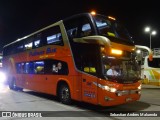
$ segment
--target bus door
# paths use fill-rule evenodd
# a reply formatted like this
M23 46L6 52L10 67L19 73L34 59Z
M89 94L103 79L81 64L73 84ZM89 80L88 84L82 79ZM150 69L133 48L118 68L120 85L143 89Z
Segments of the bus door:
M96 65L95 58L92 57L94 56L87 56L85 60L83 58L83 65L82 70L83 68L82 79L82 99L83 101L95 104L97 104L97 84L96 86L98 79L96 75L97 72L96 69L97 71L96 67L97 69Z
M97 85L98 76L97 78L99 72L98 67L100 63L99 61L100 61L99 53L100 50L98 45L94 44L76 43L75 42L72 46L73 54L74 54L74 58L77 69L81 71L82 75L82 99L83 101L95 104L97 103Z

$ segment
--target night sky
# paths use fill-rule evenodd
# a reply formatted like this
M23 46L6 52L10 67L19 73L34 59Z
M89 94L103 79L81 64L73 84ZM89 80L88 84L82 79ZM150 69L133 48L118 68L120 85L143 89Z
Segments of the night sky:
M152 37L152 47L156 48L159 47L160 49L160 8L158 0L147 1L135 0L130 1L124 0L0 0L0 53L4 45L29 34L53 23L65 18L78 13L89 12L92 10L96 10L98 14L110 15L115 17L125 25L129 32L132 36L136 44L144 45L149 46L149 34L145 33L144 30L145 26L150 26L157 31L157 35Z

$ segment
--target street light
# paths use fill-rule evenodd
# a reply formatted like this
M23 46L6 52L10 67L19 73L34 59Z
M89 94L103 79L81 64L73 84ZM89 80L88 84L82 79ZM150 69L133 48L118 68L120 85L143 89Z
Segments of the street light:
M150 27L146 27L145 30L145 32L148 32L150 36L150 50L151 48L151 37L152 35L156 35L157 32L154 30L152 32Z

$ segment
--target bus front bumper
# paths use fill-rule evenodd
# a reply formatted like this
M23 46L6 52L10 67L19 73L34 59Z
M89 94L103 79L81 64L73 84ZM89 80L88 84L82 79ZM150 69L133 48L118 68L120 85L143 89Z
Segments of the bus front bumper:
M107 92L102 98L102 95L100 100L99 98L99 104L102 106L110 106L124 104L130 102L136 101L139 100L139 99L141 95L141 90L123 90L121 91L117 91L114 93L109 93Z

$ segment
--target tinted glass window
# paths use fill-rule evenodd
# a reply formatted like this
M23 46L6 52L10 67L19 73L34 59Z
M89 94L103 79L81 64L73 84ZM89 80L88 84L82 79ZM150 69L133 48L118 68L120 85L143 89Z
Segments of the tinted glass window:
M31 49L32 49L33 43L31 42L27 43L24 45L24 46L26 50Z
M33 47L36 48L40 47L41 45L40 44L42 40L41 33L39 33L35 35L33 43Z
M34 63L34 68L35 74L43 74L44 72L44 61L37 61L35 62Z
M25 50L32 49L33 47L33 43L34 37L32 35L31 37L24 39L24 46Z
M77 38L91 35L93 32L92 28L91 30L91 25L88 18L83 16L81 17L80 17L64 21L65 27L69 38Z
M160 68L160 58L153 58L153 60L151 62L148 58L148 65L149 67Z
M17 73L23 74L24 72L25 74L25 68L24 70L25 66L25 63L17 63L16 66Z
M62 61L56 60L45 60L43 61L39 61L29 62L17 63L16 66L16 70L18 74L24 74L22 73L29 74L50 74L63 75L67 75L69 72L67 63Z
M51 28L50 28L43 32L44 37L45 37L47 44L54 44L59 45L63 45L63 41L62 36L60 29L60 27L59 26L55 26Z
M68 72L68 67L67 63L62 61L56 60L46 60L45 63L45 73L48 74L56 74L63 75L67 75L69 71Z
M98 27L100 34L104 35L113 36L115 37L115 34L112 28L110 21L109 21L105 18L99 16L95 16L95 22L97 27Z
M34 66L33 62L29 62L25 63L24 69L24 73L30 74L34 74L35 73L34 70Z
M40 40L35 40L34 42L34 46L37 47L41 46L40 45Z

